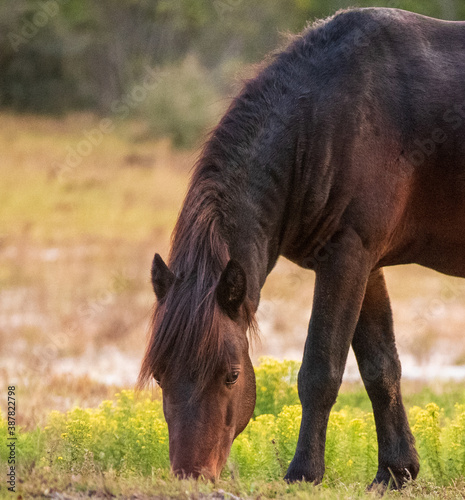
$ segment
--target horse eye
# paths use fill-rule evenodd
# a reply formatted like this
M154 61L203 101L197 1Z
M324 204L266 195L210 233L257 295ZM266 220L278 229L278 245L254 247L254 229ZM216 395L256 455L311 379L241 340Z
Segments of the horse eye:
M161 384L160 380L156 377L154 375L153 379L154 378L156 384L161 388Z
M233 385L237 382L239 375L239 371L235 371L228 373L228 374L226 378L226 384L229 385Z

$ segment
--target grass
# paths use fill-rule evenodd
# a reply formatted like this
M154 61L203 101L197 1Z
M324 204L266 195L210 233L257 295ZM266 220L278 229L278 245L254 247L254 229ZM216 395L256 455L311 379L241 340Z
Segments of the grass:
M0 167L0 289L0 341L2 366L15 373L44 376L58 361L86 355L89 351L97 353L110 346L140 358L147 322L154 298L148 283L148 271L155 249L167 255L169 236L182 200L188 177L188 167L193 161L193 153L176 153L164 142L135 143L131 138L136 132L128 125L110 135L71 171L61 171L69 147L75 147L96 124L95 117L76 115L63 121L32 117L4 116L0 118L0 147L3 152ZM11 359L11 352L15 352L16 360Z
M24 497L49 495L58 492L75 497L86 495L134 497L156 495L164 497L200 498L215 494L257 498L289 498L293 495L304 498L366 498L365 487L375 475L377 456L376 435L372 412L365 409L365 402L360 389L342 393L329 421L326 451L326 474L322 486L286 485L281 479L294 453L302 408L296 402L295 374L299 364L290 361L280 362L266 357L257 368L257 403L254 418L244 432L235 440L228 463L219 481L214 484L179 480L170 476L168 456L168 431L163 417L160 391L136 394L130 390L121 390L109 399L95 405L102 395L109 395L111 391L88 380L75 381L55 380L54 393L71 395L77 401L85 394L84 407L77 406L67 411L50 411L41 425L21 429L17 443L19 491ZM421 458L421 470L418 482L407 487L402 496L408 498L454 498L464 485L465 461L465 404L451 406L445 397L447 390L436 396L430 391L413 398L408 414ZM6 464L6 420L0 420L0 460ZM427 394L447 405L442 409L434 402L419 406ZM18 392L17 401L24 400L26 395ZM459 400L465 403L465 393L462 389ZM450 395L458 395L456 386Z
M93 497L100 498L155 499L209 499L216 500L241 498L246 499L287 499L344 500L381 498L375 493L367 493L366 486L359 483L347 484L327 484L316 486L305 484L288 485L282 481L259 481L219 480L214 484L200 481L178 480L168 474L161 478L142 477L122 478L112 473L98 476L63 474L58 477L52 477L46 472L33 471L29 477L29 481L22 494L23 498L53 498L61 495L65 498L82 498ZM429 481L419 481L406 487L401 494L397 492L387 492L383 498L422 499L428 500L432 499L456 500L464 497L465 482L460 480L449 486L440 487Z
M2 160L0 194L2 200L0 223L0 236L7 243L26 237L36 244L48 245L81 244L86 241L101 241L127 239L139 241L168 230L173 225L184 193L187 176L185 170L172 167L179 161L181 166L191 154L174 153L165 143L148 142L135 146L128 140L115 134L104 138L100 145L94 147L91 155L79 158L80 163L71 168L66 166L70 148L75 149L84 138L86 130L92 130L93 121L78 116L75 124L71 122L66 133L51 128L54 123L58 128L60 123L42 118L32 118L20 121L21 132L13 141L8 133L0 134L0 146L4 152ZM17 117L3 118L5 128L18 128ZM42 128L44 122L48 126L47 133L41 133L33 127ZM28 127L22 127L23 122L28 123Z

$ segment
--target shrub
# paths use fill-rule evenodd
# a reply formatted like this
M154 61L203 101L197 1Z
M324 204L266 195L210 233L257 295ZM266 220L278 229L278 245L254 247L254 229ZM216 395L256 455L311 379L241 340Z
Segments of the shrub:
M446 457L444 465L446 470L447 477L456 477L465 476L465 405L460 405L456 404L456 416L451 420L449 425L444 428L444 448L450 450L450 454Z
M88 468L90 463L99 470L136 471L150 475L154 469L165 469L169 467L168 452L168 434L161 407L161 401L150 399L146 393L137 399L133 391L121 391L116 397L116 402L105 401L96 409L84 409L76 408L63 415L53 411L47 429L48 455L53 457L52 463L69 471L79 472Z
M300 363L288 360L280 361L270 357L264 357L259 360L260 364L255 369L257 393L257 397L254 415L256 417L263 414L271 414L277 416L285 406L295 405L300 403L297 389L297 379Z
M228 467L234 476L245 478L261 477L265 479L275 479L281 475L281 469L278 458L278 452L276 444L276 431L277 427L276 418L272 415L261 415L251 421L243 433L237 437L233 445L228 463Z
M189 148L198 145L202 138L206 133L219 119L226 103L222 98L215 81L214 73L204 68L195 56L190 55L179 64L164 67L158 82L137 110L140 115L147 120L150 132L157 136L165 136L170 138L176 147Z
M422 475L426 475L432 477L437 481L442 482L444 478L441 437L441 429L440 422L442 413L439 408L435 403L429 403L424 410L414 406L410 411L410 416L414 423L412 430L416 438L417 447L422 463Z

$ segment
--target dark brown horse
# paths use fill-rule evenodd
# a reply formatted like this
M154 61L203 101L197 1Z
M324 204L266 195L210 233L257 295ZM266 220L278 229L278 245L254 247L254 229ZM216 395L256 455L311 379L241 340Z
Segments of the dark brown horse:
M289 480L321 481L324 473L325 437L329 413L338 393L349 348L353 347L362 377L373 406L379 444L379 468L374 482L387 483L393 476L397 485L417 476L419 463L400 393L401 368L395 346L391 310L382 267L414 262L451 275L465 277L465 23L443 22L396 9L362 9L342 12L307 29L246 84L204 146L173 235L169 267L157 255L153 261L152 280L158 303L153 320L153 330L138 380L142 386L153 376L163 387L164 410L169 429L171 467L176 473L216 477L224 465L234 438L244 429L253 412L255 396L254 372L248 354L247 330L253 329L262 286L280 255L317 272L313 308L298 383L303 415L296 453L285 478Z

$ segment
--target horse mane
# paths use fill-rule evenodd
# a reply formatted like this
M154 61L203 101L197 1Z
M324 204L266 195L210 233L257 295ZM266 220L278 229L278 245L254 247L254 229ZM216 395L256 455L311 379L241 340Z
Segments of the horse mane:
M197 388L200 392L219 368L230 365L229 354L222 324L225 315L216 300L216 289L220 276L230 259L229 249L225 236L231 223L227 213L228 199L231 194L220 174L220 169L215 169L212 160L215 155L207 153L210 147L208 143L194 171L186 198L173 233L169 267L176 277L176 281L162 301L156 304L151 323L151 335L142 364L137 386L143 388L153 376L172 375L187 370L196 381ZM251 333L256 331L255 315L251 302L247 298L243 306L246 322Z
M231 101L231 105L206 143L194 170L189 189L173 233L169 266L177 279L163 300L156 305L151 322L151 334L138 379L138 387L144 387L153 376L176 373L187 369L195 378L198 386L204 387L213 373L229 362L226 342L221 324L224 315L216 301L215 291L219 279L231 256L228 244L238 232L236 216L245 210L244 193L247 189L247 173L244 166L244 155L257 153L258 139L271 114L283 122L289 120L289 106L277 106L290 96L304 96L308 93L304 84L309 78L308 64L322 56L314 47L318 44L324 45L333 34L328 26L341 12L331 18L314 23L301 34L294 36L285 50L271 54L255 76L244 83L243 91ZM243 307L250 333L256 331L255 311L251 302L247 298Z

